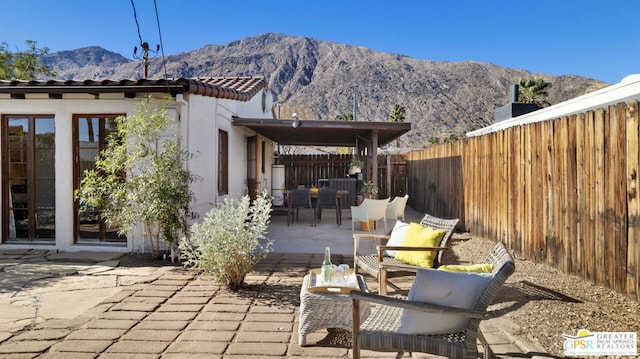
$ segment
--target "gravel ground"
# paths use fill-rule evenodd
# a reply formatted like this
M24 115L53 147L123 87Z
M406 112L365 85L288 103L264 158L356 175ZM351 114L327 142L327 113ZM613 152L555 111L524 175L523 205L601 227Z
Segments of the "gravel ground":
M518 327L515 334L541 346L553 355L562 356L564 352L562 334L576 335L579 329L586 329L592 332L638 332L640 328L640 303L630 300L608 288L594 284L575 276L565 274L550 266L537 263L515 256L516 270L500 292L490 309L510 320ZM493 242L463 233L454 235L451 240L452 250L448 257L443 258L444 263L457 260L451 254L463 261L471 263L482 261L494 246Z

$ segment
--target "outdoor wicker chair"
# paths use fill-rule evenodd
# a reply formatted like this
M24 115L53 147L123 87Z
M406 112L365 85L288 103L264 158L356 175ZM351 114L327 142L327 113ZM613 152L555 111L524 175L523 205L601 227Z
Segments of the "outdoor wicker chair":
M354 233L354 268L356 272L364 272L378 279L378 290L380 294L387 294L387 284L397 290L401 289L387 280L389 278L404 276L411 276L415 275L416 270L421 267L413 265L397 260L392 256L387 253L387 251L403 250L420 251L437 251L433 266L437 268L441 263L443 252L448 249L447 244L452 234L459 222L459 219L443 219L427 214L422 219L420 224L433 229L446 231L438 247L413 247L391 246L385 244L391 236L386 234ZM360 254L360 241L363 239L378 241L381 245L377 246L377 254Z
M404 352L419 352L454 358L478 358L477 339L483 344L485 358L494 356L479 328L481 320L489 317L488 307L505 281L515 271L515 262L501 241L494 248L484 262L493 264L491 275L482 279L483 284L474 291L477 295L472 298L467 297L463 299L470 304L466 308L456 307L441 303L437 304L420 301L413 301L398 297L390 297L357 291L352 291L350 295L353 300L353 359L360 359L360 350L365 349L374 351L397 352L396 358L401 358ZM410 310L418 316L433 315L424 313L436 313L435 315L446 315L460 321L461 330L451 333L428 334L431 327L439 325L436 320L429 321L423 318L424 327L417 332L403 333L398 332L406 319L403 315L403 310ZM370 315L361 323L359 308L361 304L360 301L377 304ZM444 272L434 269L422 269L421 271L437 272ZM458 296L462 296L465 290L457 289ZM478 282L475 277L466 279ZM454 273L462 276L469 273Z

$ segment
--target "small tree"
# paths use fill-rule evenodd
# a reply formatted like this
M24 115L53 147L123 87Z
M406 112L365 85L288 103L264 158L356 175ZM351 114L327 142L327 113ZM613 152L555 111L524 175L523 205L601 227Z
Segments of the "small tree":
M398 104L395 104L389 119L390 122L404 122L405 119L406 109L405 107Z
M139 105L135 114L129 117L121 116L116 119L116 130L109 134L108 148L99 154L94 169L86 171L76 196L82 204L81 208L99 209L102 218L111 224L119 226L119 233L126 235L136 224L143 223L149 240L152 256L157 259L161 239L173 248L180 236L188 231L188 220L195 218L190 206L195 199L189 185L199 179L184 167L184 163L191 155L180 147L178 130L166 137L162 136L170 132L173 119L168 119L166 109L161 105L154 106L149 99Z
M48 54L49 48L36 48L37 41L29 40L24 42L27 46L27 50L12 53L8 50L8 46L6 42L0 43L0 79L8 79L31 80L37 79L38 75L53 76L58 75L42 62L42 56Z
M440 140L439 138L435 136L430 136L428 140L428 143L432 145L436 145L439 144Z
M334 120L339 121L354 121L354 118L353 113L346 113L348 114L344 114L336 115L334 119Z
M443 143L450 143L458 140L458 137L454 134L450 134L449 136L444 138Z
M551 86L551 83L546 82L544 79L536 77L529 77L531 78L521 79L519 83L519 102L526 103L534 103L540 107L547 106L551 104L545 99L548 97L548 90Z
M204 274L211 275L221 284L235 291L240 289L244 281L245 276L253 269L254 265L263 259L271 251L272 241L266 238L267 230L270 219L271 208L271 197L264 191L252 203L248 195L239 198L234 195L227 196L223 204L209 211L201 224L193 224L191 237L182 239L179 245L181 256L185 264Z

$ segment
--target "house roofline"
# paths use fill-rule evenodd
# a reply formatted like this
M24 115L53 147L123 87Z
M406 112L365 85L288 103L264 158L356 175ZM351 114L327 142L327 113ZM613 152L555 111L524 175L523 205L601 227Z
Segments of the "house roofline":
M31 93L46 93L50 95L59 95L67 93L87 93L91 94L108 93L124 93L133 95L137 93L168 93L174 96L178 94L194 94L209 97L242 101L248 101L262 89L266 89L267 85L263 77L211 77L207 78L150 79L141 79L137 80L125 79L117 81L111 80L86 80L82 81L70 80L63 81L59 80L48 80L42 81L36 80L26 81L22 80L0 81L0 93L6 93L19 96Z

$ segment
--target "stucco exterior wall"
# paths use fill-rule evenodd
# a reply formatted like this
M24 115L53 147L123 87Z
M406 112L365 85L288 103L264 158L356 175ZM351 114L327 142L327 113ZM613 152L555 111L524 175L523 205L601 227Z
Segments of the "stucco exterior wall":
M197 155L186 164L191 171L202 178L192 186L196 199L193 209L201 216L196 221L201 220L205 213L224 198L218 194L218 130L228 131L229 137L229 192L243 195L246 189L247 137L254 134L245 128L232 126L232 116L271 117L271 102L268 102L263 111L262 97L259 93L251 101L243 102L192 95L178 95L175 101L168 103L169 115L177 117L182 137L182 146ZM73 206L73 154L72 119L74 114L134 114L138 103L141 99L128 99L121 95L109 94L97 99L88 95L72 95L73 99L50 99L46 96L28 95L26 99L11 99L7 97L0 97L0 115L53 115L55 119L55 173L56 179L55 192L56 219L55 244L0 244L0 248L12 249L16 248L33 248L66 251L93 251L146 252L150 249L143 239L141 226L128 234L128 240L126 245L107 242L89 245L74 243L73 234L74 225ZM8 223L0 223L4 227Z

